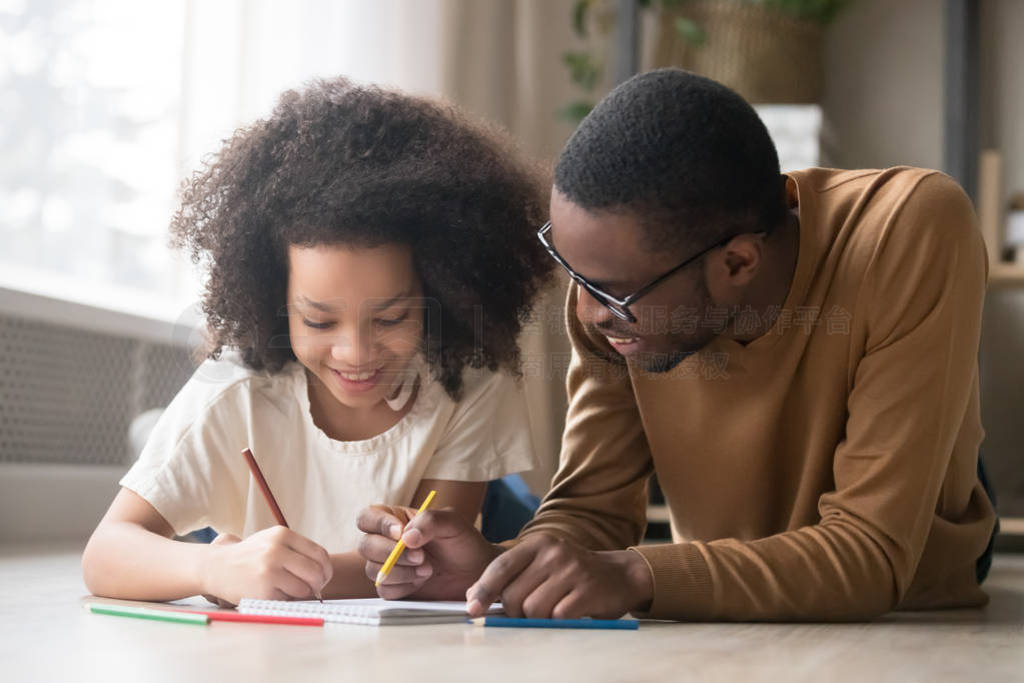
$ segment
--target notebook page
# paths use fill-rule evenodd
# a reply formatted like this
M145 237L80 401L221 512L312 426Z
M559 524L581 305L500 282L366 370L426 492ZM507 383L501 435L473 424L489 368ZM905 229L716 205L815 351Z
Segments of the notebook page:
M328 600L322 604L318 601L282 601L242 599L237 607L240 613L282 616L316 616L332 622L370 624L455 622L465 620L468 616L465 602L451 601L390 601L377 598L364 599ZM501 609L498 604L489 609L489 614L501 614Z

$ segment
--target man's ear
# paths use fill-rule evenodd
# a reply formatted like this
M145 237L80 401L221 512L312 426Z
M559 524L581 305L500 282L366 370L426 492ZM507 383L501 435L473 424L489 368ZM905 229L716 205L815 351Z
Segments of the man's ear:
M752 281L760 269L764 255L764 239L762 235L748 233L736 237L723 246L716 258L712 258L713 267L720 271L715 274L724 285L734 287L744 287Z

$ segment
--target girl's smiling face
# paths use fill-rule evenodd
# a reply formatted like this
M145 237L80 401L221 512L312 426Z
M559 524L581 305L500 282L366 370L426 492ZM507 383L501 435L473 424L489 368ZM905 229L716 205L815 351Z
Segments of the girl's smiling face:
M391 394L421 347L423 327L422 287L414 266L411 247L403 244L388 244L378 247L366 248L343 245L289 246L287 300L291 346L299 362L317 377L339 403L350 408L371 408Z

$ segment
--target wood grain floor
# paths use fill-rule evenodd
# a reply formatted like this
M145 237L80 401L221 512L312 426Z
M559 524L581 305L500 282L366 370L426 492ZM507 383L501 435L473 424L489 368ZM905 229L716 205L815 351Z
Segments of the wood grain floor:
M465 625L378 628L334 625L322 628L217 623L207 627L151 622L88 614L80 607L86 592L80 577L78 548L7 548L0 548L0 681L293 681L407 681L413 683L464 681L584 681L719 681L741 683L764 681L865 681L869 683L921 681L1024 681L1024 555L998 554L987 588L993 600L987 609L893 614L870 624L693 624L643 623L638 632L489 629Z

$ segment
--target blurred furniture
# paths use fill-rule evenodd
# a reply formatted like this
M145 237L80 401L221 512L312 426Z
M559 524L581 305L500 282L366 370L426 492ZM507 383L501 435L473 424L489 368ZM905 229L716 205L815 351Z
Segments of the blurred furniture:
M117 491L117 482L135 457L127 437L132 419L146 409L167 404L194 370L189 351L193 329L189 324L168 322L141 314L62 300L54 296L0 287L0 541L87 538Z

